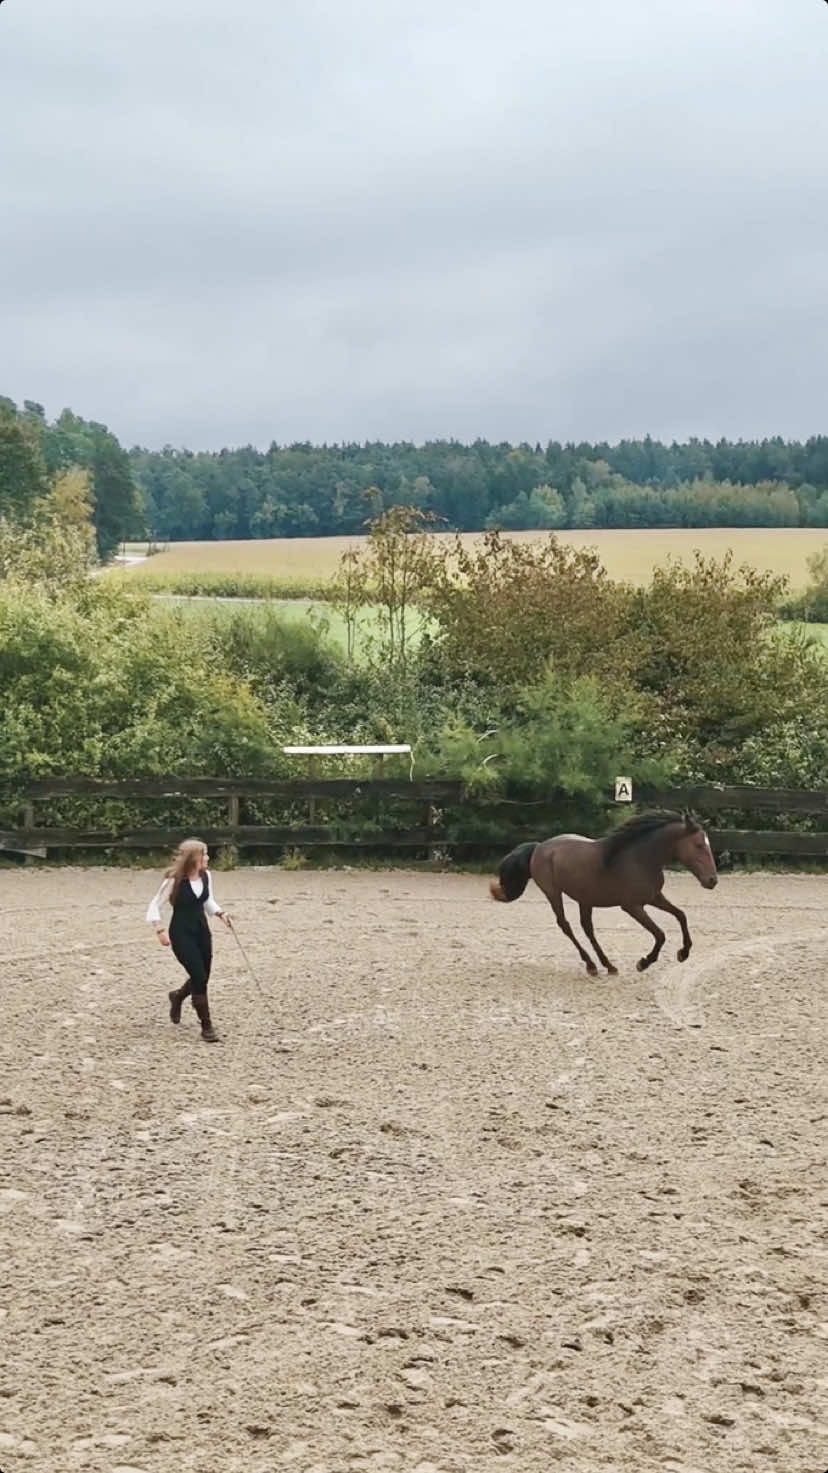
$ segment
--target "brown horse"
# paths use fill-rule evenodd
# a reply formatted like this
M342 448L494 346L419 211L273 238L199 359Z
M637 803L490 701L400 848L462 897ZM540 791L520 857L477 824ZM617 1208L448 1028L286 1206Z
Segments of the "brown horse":
M675 861L687 867L707 890L717 885L717 869L709 841L703 827L690 816L667 813L637 816L596 841L568 833L537 843L523 843L506 856L500 866L498 882L490 882L491 895L500 902L518 899L531 877L547 897L555 913L558 926L575 945L590 975L597 975L596 963L575 937L564 913L563 896L569 896L579 904L581 925L598 958L609 974L615 975L618 969L608 960L595 937L592 919L593 907L620 907L656 938L652 951L636 963L641 972L657 960L666 936L643 909L647 904L677 918L683 937L677 960L686 961L692 945L685 914L663 896L664 866Z

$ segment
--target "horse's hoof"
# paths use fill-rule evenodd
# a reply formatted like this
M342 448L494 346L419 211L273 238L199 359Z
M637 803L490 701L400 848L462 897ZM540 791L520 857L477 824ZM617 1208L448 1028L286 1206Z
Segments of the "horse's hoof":
M690 949L682 947L677 954L677 958L679 962L684 962L689 958Z
M607 968L607 975L612 976L618 975L618 970L616 966L610 964Z
M642 958L636 963L636 968L638 972L644 972L649 967L649 962L647 958Z
M598 975L598 970L596 966L588 963L586 968L589 976L594 977Z

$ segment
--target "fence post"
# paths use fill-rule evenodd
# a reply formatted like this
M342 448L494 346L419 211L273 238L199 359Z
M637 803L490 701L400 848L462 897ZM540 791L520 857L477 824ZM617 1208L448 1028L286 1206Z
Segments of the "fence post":
M432 802L428 802L426 809L426 826L430 839L439 819L439 811ZM438 856L438 851L434 845L430 843L428 853L430 862L437 862Z
M27 831L34 829L34 805L32 801L27 801L23 810L23 829ZM31 866L34 861L34 857L27 853L24 858L24 866Z
M240 811L238 794L233 794L228 799L228 820L230 827L236 827L239 825ZM235 845L235 840L231 839L231 846Z
M317 813L317 801L315 796L313 795L308 797L307 806L308 821L311 826L315 825ZM318 776L319 768L319 763L315 757L309 757L307 771L310 780Z

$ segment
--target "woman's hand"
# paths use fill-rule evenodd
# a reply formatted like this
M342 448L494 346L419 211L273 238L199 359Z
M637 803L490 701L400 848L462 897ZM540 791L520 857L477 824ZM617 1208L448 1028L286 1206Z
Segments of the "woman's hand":
M165 928L162 927L155 932L161 945L167 947L171 946L168 934Z
M227 929L232 929L232 924L231 919L228 913L223 910L220 914L220 918L223 922Z

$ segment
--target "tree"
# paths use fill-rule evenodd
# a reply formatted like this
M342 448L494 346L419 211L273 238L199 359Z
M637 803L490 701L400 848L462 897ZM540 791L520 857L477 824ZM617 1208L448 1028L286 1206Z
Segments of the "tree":
M64 524L86 529L94 527L94 500L89 472L76 465L66 470L61 471L54 477L48 498L59 521Z
M70 593L77 594L87 583L89 571L95 560L96 548L87 473L75 468L60 475L47 495L37 502L26 525L0 520L0 578L30 586L37 585L48 597L59 599Z
M106 432L97 435L92 460L92 475L94 491L94 518L99 556L104 559L110 557L122 540L138 535L142 530L139 503L128 456L113 436Z
M367 543L346 550L340 561L340 572L333 586L332 599L345 616L349 654L353 655L356 627L360 612L369 604L376 606L380 631L379 650L382 661L391 666L405 667L415 626L420 623L419 606L433 585L439 560L432 537L426 529L432 520L417 507L395 506L380 512L369 522ZM369 494L376 507L381 497L376 487Z
M594 500L587 494L586 486L581 478L577 477L573 483L569 507L568 525L573 528L589 528L595 525L596 520Z
M628 608L624 643L638 688L650 692L661 709L670 712L675 734L682 728L698 742L717 741L726 746L801 708L809 694L818 707L828 674L808 656L775 638L778 611L786 580L748 567L734 567L730 552L720 562L697 553L691 566L673 562L655 570L649 587L634 590Z
M3 410L0 414L0 516L23 520L30 515L37 501L46 489L45 465L36 441L15 418Z
M789 611L795 616L814 622L828 623L828 543L822 550L808 559L808 568L812 579L804 594Z
M566 524L566 509L563 499L557 489L547 484L541 484L529 494L523 491L511 502L490 513L486 521L486 529L496 528L520 530L555 530Z
M339 611L344 621L346 636L346 655L349 663L353 662L356 652L357 636L361 617L371 600L367 585L366 560L358 545L352 545L343 552L340 558L339 572L331 587L330 601Z
M506 688L538 678L548 667L571 676L620 667L624 660L617 647L628 590L611 582L594 552L562 544L552 535L542 542L518 544L490 530L477 548L469 550L458 540L451 557L441 560L425 604L440 628L434 638L435 652L450 674L490 680Z
M89 472L76 466L55 475L49 494L43 503L46 516L52 516L57 526L74 538L80 563L87 570L94 562L96 551L96 540L94 522L94 503Z

